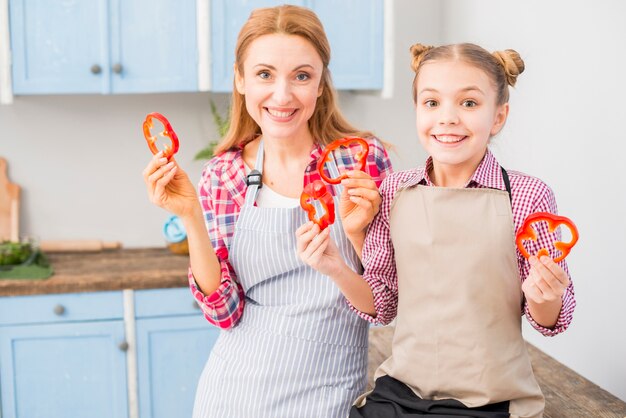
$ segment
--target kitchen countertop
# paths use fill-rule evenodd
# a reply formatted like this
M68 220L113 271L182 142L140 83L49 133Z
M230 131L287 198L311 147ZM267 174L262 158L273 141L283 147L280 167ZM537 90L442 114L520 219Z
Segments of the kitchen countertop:
M187 275L189 260L188 255L177 255L165 248L145 248L143 249L126 249L97 252L84 252L52 253L46 254L54 270L54 275L45 280L20 280L4 279L0 280L0 296L11 296L60 293L72 293L131 289L138 289L184 287L188 286Z

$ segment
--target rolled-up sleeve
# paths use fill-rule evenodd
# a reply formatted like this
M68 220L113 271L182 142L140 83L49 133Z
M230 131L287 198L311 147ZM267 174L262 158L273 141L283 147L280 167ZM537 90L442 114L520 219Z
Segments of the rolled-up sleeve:
M382 204L379 212L369 227L363 249L362 258L364 269L363 279L367 282L372 290L376 315L372 316L357 309L350 304L351 309L364 319L370 322L383 325L390 323L395 317L397 313L398 295L397 276L393 246L391 240L389 225L389 215L390 207L396 188L388 181L393 175L386 178L381 184Z
M229 329L236 325L243 314L245 298L243 289L237 278L234 270L228 259L228 247L227 243L232 235L237 218L238 211L224 187L220 182L220 173L208 162L198 188L200 202L204 213L207 230L213 247L220 263L221 271L220 284L216 290L209 294L203 294L196 282L190 266L188 273L189 286L193 295L208 322L222 329Z

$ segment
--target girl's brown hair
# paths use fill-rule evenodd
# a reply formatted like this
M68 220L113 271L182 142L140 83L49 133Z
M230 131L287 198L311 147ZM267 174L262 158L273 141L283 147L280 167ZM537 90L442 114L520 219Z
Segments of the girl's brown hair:
M323 71L320 83L321 95L317 100L315 111L307 123L314 139L322 145L328 144L335 139L347 136L357 136L364 137L373 136L371 132L359 131L347 122L339 110L337 104L336 93L332 85L331 77L328 67L330 59L330 46L323 28L322 24L314 12L306 8L288 5L257 9L253 11L239 33L235 50L235 65L240 74L243 75L243 63L245 59L247 50L252 42L261 36L272 34L282 34L300 36L312 44L320 56L323 64ZM260 128L247 112L245 105L245 97L239 93L234 85L231 101L230 128L215 150L216 155L237 147L242 147L262 133Z
M494 83L497 94L497 104L500 105L509 102L509 86L514 86L517 78L524 70L524 63L517 51L510 49L490 53L480 46L469 43L454 44L435 47L418 44L411 46L410 51L412 55L411 67L416 74L413 81L413 99L415 104L417 100L417 80L421 67L430 61L443 60L458 60L483 70Z

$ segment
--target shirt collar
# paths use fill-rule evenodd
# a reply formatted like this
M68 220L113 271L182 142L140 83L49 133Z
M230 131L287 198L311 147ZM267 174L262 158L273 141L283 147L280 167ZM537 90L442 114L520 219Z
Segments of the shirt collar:
M488 148L485 155L469 181L466 183L465 187L475 187L478 185L482 187L503 190L507 190L502 178L501 167ZM432 170L433 164L432 157L427 158L424 168L415 170L415 176L405 183L404 187L411 187L420 184L428 186L434 186L428 174Z

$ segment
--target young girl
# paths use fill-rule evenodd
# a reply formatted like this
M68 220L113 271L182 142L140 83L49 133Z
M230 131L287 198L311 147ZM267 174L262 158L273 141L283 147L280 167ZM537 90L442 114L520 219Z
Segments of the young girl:
M569 325L575 305L573 290L565 262L556 263L551 259L558 254L551 243L561 238L540 225L537 242L526 242L531 255L541 248L550 248L550 256L523 258L515 246L514 234L528 214L541 211L557 213L553 191L539 179L501 167L488 149L489 140L503 128L508 114L508 85L513 86L525 64L514 50L491 53L471 43L432 48L417 44L412 47L414 78L413 89L418 137L430 156L423 167L389 175L381 186L383 200L380 211L369 228L363 251L364 281L334 257L336 248L325 232L314 238L316 230L307 224L298 230L300 257L337 281L354 308L367 320L385 325L396 318L391 357L378 368L374 390L358 399L349 417L396 417L429 415L440 417L542 417L544 399L535 379L521 333L521 314L525 314L534 328L548 337L564 331Z
M199 186L199 199L186 174L175 164L156 154L143 173L151 201L180 217L187 231L190 253L190 286L208 321L222 329L198 384L193 417L346 417L353 400L366 386L368 323L351 312L339 290L328 278L300 262L295 253L295 228L306 221L306 212L300 208L299 199L303 186L321 177L315 167L325 145L343 136L367 136L370 148L365 171L352 171L357 165L351 149L336 152L336 160L325 163L330 172L347 171L351 177L343 182L345 189L331 188L340 214L328 230L341 247L341 258L352 269L361 271L360 256L366 228L376 214L381 199L376 187L392 168L385 149L371 133L359 131L346 122L337 107L329 71L330 48L320 21L312 11L294 5L255 10L239 33L235 54L235 73L230 130L204 169Z

